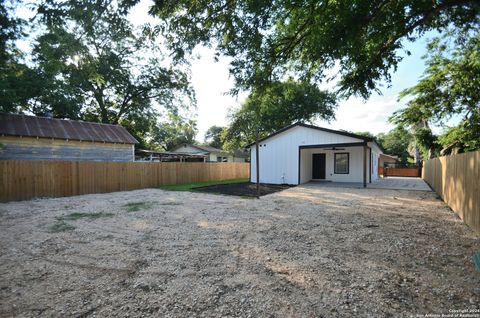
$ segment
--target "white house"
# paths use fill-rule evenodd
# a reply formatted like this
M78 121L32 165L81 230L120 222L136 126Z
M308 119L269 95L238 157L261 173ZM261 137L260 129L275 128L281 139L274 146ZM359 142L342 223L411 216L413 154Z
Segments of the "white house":
M312 180L324 180L340 182L360 182L364 185L378 178L378 156L384 152L373 138L367 137L345 132L297 123L286 127L264 138L259 140L259 154L260 174L259 178L261 183L280 184L290 184L294 185L308 182ZM255 143L249 145L251 160L250 170L251 182L256 182L256 150Z

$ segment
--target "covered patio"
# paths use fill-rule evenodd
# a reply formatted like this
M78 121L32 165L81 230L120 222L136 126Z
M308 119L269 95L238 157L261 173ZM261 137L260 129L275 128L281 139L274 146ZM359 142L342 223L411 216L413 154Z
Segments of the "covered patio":
M299 163L298 172L299 184L303 184L312 181L359 184L362 187L367 187L367 184L378 179L378 156L373 153L370 143L364 142L356 142L354 143L320 144L321 145L303 145L299 146Z

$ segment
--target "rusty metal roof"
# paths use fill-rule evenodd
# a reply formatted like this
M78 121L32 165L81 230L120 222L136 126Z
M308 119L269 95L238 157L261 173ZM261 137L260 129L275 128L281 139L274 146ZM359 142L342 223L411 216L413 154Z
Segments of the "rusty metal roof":
M123 127L119 125L104 124L98 123L70 120L24 115L0 113L0 135L22 136L48 138L67 139L71 140L92 141L114 143L135 144L139 142Z

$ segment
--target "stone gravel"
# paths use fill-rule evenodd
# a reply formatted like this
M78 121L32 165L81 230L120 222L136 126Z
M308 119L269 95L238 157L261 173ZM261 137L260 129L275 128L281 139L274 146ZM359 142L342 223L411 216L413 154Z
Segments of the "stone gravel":
M480 239L432 192L370 189L354 189L319 187L309 184L255 199L201 193L173 192L151 189L0 204L0 316L45 317L147 317L151 316L172 317L405 317L430 314L447 314L459 310L479 314L480 294L480 274L473 265L472 255L480 249ZM56 233L51 227L61 220L74 227ZM95 218L65 218L72 213L98 214ZM127 203L137 203L137 211L129 211Z

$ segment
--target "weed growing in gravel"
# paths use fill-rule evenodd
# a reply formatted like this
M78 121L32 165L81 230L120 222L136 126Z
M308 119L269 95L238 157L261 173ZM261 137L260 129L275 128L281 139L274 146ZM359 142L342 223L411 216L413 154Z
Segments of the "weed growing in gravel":
M180 202L160 202L156 204L166 206L171 206L182 205L182 203Z
M127 212L136 212L141 210L148 209L152 206L153 202L130 202L123 206L127 208Z
M151 207L155 205L164 206L170 206L181 205L184 203L171 201L169 202L155 202L149 201L151 202L131 202L124 205L124 206L127 210L127 212L136 212L142 210L150 209Z
M63 221L59 221L52 225L49 229L50 233L56 233L74 230L75 228L75 227L69 224L62 220Z
M55 218L60 221L71 220L76 220L84 218L88 219L93 220L100 218L109 217L113 216L115 214L109 213L100 212L94 213L90 213L77 212L67 215L61 216Z

